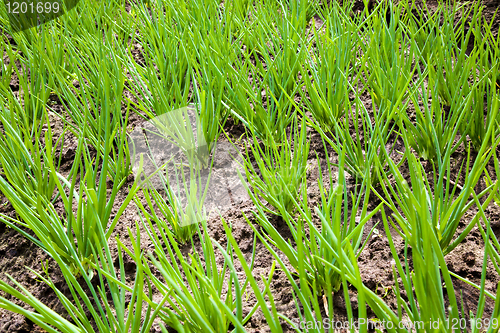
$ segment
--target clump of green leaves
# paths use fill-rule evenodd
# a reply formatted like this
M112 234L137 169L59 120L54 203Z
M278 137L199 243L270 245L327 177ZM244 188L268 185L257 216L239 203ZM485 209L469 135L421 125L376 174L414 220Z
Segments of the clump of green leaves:
M308 53L305 65L301 72L305 74L310 72L311 79L304 79L306 89L299 91L303 99L314 118L325 130L333 129L335 124L346 112L349 91L348 80L355 86L362 71L355 73L358 64L353 65L360 40L358 36L356 24L344 12L338 3L334 2L331 9L322 11L319 17L325 22L321 27L319 32L313 24L314 37L311 42L316 42L316 46Z
M8 276L12 285L4 281L0 281L0 290L20 301L32 309L27 309L2 296L0 300L0 308L21 314L46 331L53 333L59 332L68 333L72 332L85 333L95 332L95 326L99 332L127 333L132 332L145 333L150 331L157 318L160 309L152 301L152 289L150 283L145 276L141 260L143 255L141 248L140 237L134 237L130 229L128 231L134 249L129 250L117 239L117 246L118 254L117 258L118 269L116 269L108 243L95 243L93 249L94 262L89 264L98 274L85 272L83 264L78 263L78 267L82 273L80 278L75 277L72 269L68 266L64 257L59 255L60 251L56 244L48 244L44 248L51 256L60 269L65 281L69 288L71 295L66 294L49 275L49 265L43 266L43 274L31 270L39 279L52 289L59 299L67 315L56 312L43 303L12 277ZM127 254L135 264L135 275L130 283L125 268L124 259ZM104 231L101 227L99 238L104 239ZM167 299L162 299L159 304L164 304ZM97 276L97 284L93 277Z
M403 104L412 92L411 81L417 66L411 62L417 54L417 50L414 44L404 37L403 30L405 18L402 14L404 1L395 6L391 3L383 6L379 5L376 9L376 15L370 15L367 21L369 32L364 34L363 41L360 45L363 51L363 59L367 64L359 64L366 74L366 85L372 97L373 104L379 109L393 109L396 116L404 112ZM391 12L391 19L388 24L385 18L387 10Z
M163 297L165 305L161 304L157 308L160 317L166 324L180 332L227 332L231 324L240 332L244 332L243 326L258 308L259 304L255 305L248 315L243 317L243 292L249 282L255 284L254 278L247 274L242 280L238 275L235 268L232 247L237 245L228 243L226 250L208 235L206 221L201 221L201 226L195 224L198 235L201 242L201 250L195 250L195 241L191 242L193 252L185 256L175 238L176 237L165 224L153 224L149 219L143 220L143 225L153 243L154 251L144 258L145 274ZM222 265L217 263L216 254L219 250L223 253L224 259ZM247 271L252 269L255 256L254 251L250 267L243 265ZM269 282L266 282L264 294L268 293ZM160 272L161 278L157 277L155 271Z
M153 171L147 174L139 172L135 176L139 178L145 176L145 185L143 189L147 210L138 198L134 199L147 219L151 219L159 224L168 223L175 237L179 242L184 243L197 231L194 224L207 219L204 205L210 182L213 163L213 158L208 144L205 140L205 134L197 111L195 107L190 106L169 112L155 118L143 127L139 127L139 138L135 137L131 144L136 155L136 144L147 152L147 163L153 167ZM144 156L141 152L140 156L141 164ZM158 190L163 191L166 197L162 196ZM162 160L166 160L162 165L158 165ZM150 129L151 125L155 129ZM159 214L155 211L159 209Z
M294 199L297 195L303 181L303 178L307 170L307 160L309 153L309 148L310 144L307 140L307 133L304 118L299 128L297 119L290 130L290 135L283 134L280 142L271 141L263 148L258 143L247 148L247 157L244 164L247 182L242 176L241 178L255 204L259 204L260 200L263 199L271 205L275 210L266 209L274 214L280 214L278 207L283 206L287 212L291 212L294 206L293 203ZM256 167L252 166L251 156L255 159Z
M255 227L251 226L268 249L275 247L284 253L291 265L297 273L303 271L306 277L307 284L317 293L321 292L328 295L339 290L342 280L342 275L336 270L331 268L331 265L340 268L331 246L332 242L341 242L343 249L347 250L348 243L356 259L364 248L363 235L364 226L369 220L382 206L381 204L372 211L368 213L368 204L370 188L369 180L362 183L359 191L350 192L347 187L344 169L345 151L339 161L340 166L337 180L332 173L332 165L327 156L327 169L328 179L324 180L320 166L318 183L320 190L321 202L314 212L320 217L321 231L317 230L308 199L305 177L302 183L301 195L298 199L292 198L292 203L298 212L298 216L293 216L284 204L278 202L277 210L288 225L296 247L282 236L269 220L261 203L256 203L257 211L253 213L266 234L259 233ZM351 199L352 206L348 203ZM330 264L325 266L325 261Z
M111 192L108 194L108 182L111 178L107 161L111 158L110 135L108 130L106 137L107 147L105 156L97 155L93 158L83 137L79 140L74 163L69 175L65 177L58 172L59 166L54 155L56 149L52 145L52 131L47 117L48 129L45 133L45 147L41 147L38 136L40 132L39 128L34 127L34 144L32 144L32 136L26 130L16 133L3 115L1 119L10 133L15 134L1 139L0 146L4 153L2 163L6 171L7 179L0 178L0 190L12 204L19 217L14 219L2 213L1 220L17 230L47 251L49 245L58 249L60 256L72 270L74 274L81 274L81 265L92 271L91 263L95 260L92 247L96 244L105 244L110 237L121 215L139 188L139 183L135 183L113 218L111 218L112 210L120 188L124 185L126 179L113 182ZM54 203L58 198L63 202L64 216L57 212ZM123 147L122 143L119 154L115 156L117 160L124 159ZM37 238L33 237L19 226L25 227L33 231ZM21 169L12 168L11 165L23 165ZM99 233L99 229L104 229L104 234Z
M306 58L306 44L305 35L307 24L307 1L292 1L288 3L264 0L255 4L251 11L252 19L252 30L241 26L242 32L241 40L237 39L236 43L245 43L245 52L239 49L231 51L241 55L241 61L234 63L234 70L228 72L227 88L228 92L228 105L234 118L241 122L256 136L267 144L273 140L280 141L286 129L294 119L294 103L293 99L300 90L303 84L299 76L301 68Z
M388 159L389 166L394 177L394 184L390 181L386 174L379 173L380 181L385 196L377 194L393 212L393 216L400 228L402 237L405 234L420 235L422 224L431 222L438 241L444 254L448 253L464 239L477 222L477 217L472 219L456 239L455 238L459 223L465 214L475 202L471 196L475 195L474 189L494 151L485 143L482 147L480 153L471 165L470 145L469 147L466 164L464 185L460 187L459 182L462 171L463 163L458 172L456 179L451 180L451 162L449 149L441 164L435 167L431 183L422 165L408 148L404 151L407 159L411 180L409 185L392 160ZM477 196L480 198L487 195L485 205L490 203L500 183L496 182L489 186ZM406 147L409 147L407 136L403 133ZM496 139L495 146L500 142L500 138Z

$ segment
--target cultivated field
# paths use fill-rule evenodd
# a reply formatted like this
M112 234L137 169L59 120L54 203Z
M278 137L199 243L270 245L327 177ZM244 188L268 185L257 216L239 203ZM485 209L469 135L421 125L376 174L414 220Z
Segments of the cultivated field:
M61 16L33 28L16 29L6 3L0 5L0 279L0 333L82 332L118 333L173 332L497 332L500 328L500 181L500 44L496 1L401 1L237 0L81 0Z

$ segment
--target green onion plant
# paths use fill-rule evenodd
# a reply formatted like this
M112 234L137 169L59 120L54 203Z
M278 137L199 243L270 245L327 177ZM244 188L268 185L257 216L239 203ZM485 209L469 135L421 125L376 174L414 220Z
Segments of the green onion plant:
M473 71L477 66L472 56L472 58L467 55L467 46L474 30L474 26L481 15L480 4L475 2L469 9L465 9L463 4L454 3L450 9L443 11L443 25L434 27L440 31L439 35L441 41L435 49L432 61L428 68L429 70L429 85L434 88L436 81L438 86L437 95L432 95L435 98L439 97L444 105L451 106L459 104L470 94L470 88L468 82L471 77ZM471 29L465 29L465 25L470 18L472 25ZM460 14L460 19L455 24L455 17Z
M159 306L152 301L152 285L146 277L142 262L143 253L141 251L140 236L133 237L132 231L127 229L134 249L128 249L117 239L118 255L117 259L118 267L115 266L108 243L94 243L93 254L96 262L91 265L97 271L97 275L85 273L84 268L80 263L80 268L83 273L78 280L74 275L72 269L67 265L64 257L59 255L60 249L54 244L49 244L44 248L51 256L59 268L69 289L70 295L66 294L48 274L49 264L43 265L43 273L30 270L41 281L51 288L61 303L66 313L59 313L53 310L37 298L12 277L8 276L10 282L0 281L0 290L10 296L21 302L21 306L5 296L0 297L0 308L23 315L31 321L47 332L79 333L104 332L123 333L134 332L143 333L150 332L159 312ZM125 270L124 259L128 254L135 263L135 273L131 283L127 278L127 274ZM104 230L99 228L100 238L104 238ZM165 303L167 299L162 299L160 304Z
M474 52L474 61L479 64L478 73L474 70L472 74L472 79L475 84L471 89L471 112L467 112L464 120L461 124L461 131L469 137L475 150L479 151L484 141L491 141L492 137L487 137L490 127L494 127L491 135L496 138L500 133L499 127L500 123L500 116L498 111L500 107L500 95L498 89L497 82L491 79L493 73L498 73L500 64L497 56L499 53L498 49L492 51L490 45L486 42L491 42L492 38L484 38L480 44L476 46L476 52ZM488 62L490 57L493 61L492 65ZM498 45L498 43L493 43L493 46Z
M59 173L60 158L58 162L54 155L55 149L52 145L52 131L47 117L48 129L45 133L45 148L38 143L31 146L24 144L22 136L12 134L8 139L4 138L2 148L6 153L2 162L6 169L6 179L0 177L0 190L12 204L18 217L13 218L2 213L1 220L47 251L49 245L58 249L59 255L73 271L75 275L82 274L80 268L83 264L87 270L92 270L93 255L92 246L97 242L103 244L109 239L121 216L139 188L137 179L113 219L111 215L115 199L127 179L112 182L111 193L108 193L108 183L111 179L107 160L110 154L109 145L100 167L101 158L98 154L94 159L88 150L84 137L79 140L74 163L68 179ZM55 202L58 197L62 202L65 211L63 217L56 211ZM100 240L98 231L99 227L105 230L105 237ZM23 226L35 232L36 239L27 230L19 228ZM11 165L24 165L19 169L12 169Z
M253 213L265 234L258 233L257 229L251 224L252 229L257 233L262 242L275 247L286 256L291 266L298 272L303 268L307 274L307 281L316 292L322 292L326 295L339 291L342 280L341 275L329 266L325 266L325 261L337 267L336 260L329 248L329 244L335 240L341 242L343 247L349 245L357 258L364 246L363 237L364 224L381 208L381 204L372 211L368 213L369 185L368 181L361 184L360 189L353 192L348 191L344 171L345 152L340 158L340 166L337 180L335 180L331 172L331 163L327 160L327 172L329 176L328 180L324 180L320 168L320 175L318 183L320 189L321 201L320 206L315 208L315 213L320 217L321 231L319 236L312 231L316 226L308 201L306 184L303 180L301 195L297 200L292 196L292 203L299 213L297 217L291 214L285 205L279 201L277 207L280 214L289 227L295 247L279 233L269 220L262 205L254 200L257 210ZM349 199L352 203L352 208L348 209ZM306 232L308 228L310 232L308 236ZM284 179L279 180L283 185ZM288 188L283 190L289 192ZM318 158L318 166L320 162Z
M455 104L453 108L446 107L438 98L432 98L430 105L427 101L437 94L438 88L437 82L432 86L427 86L422 82L420 86L421 92L417 91L409 97L415 109L416 122L410 119L410 114L406 113L400 118L401 122L399 126L400 130L409 133L408 138L409 144L417 153L421 157L425 160L435 161L438 160L438 165L443 157L448 151L453 152L457 150L466 139L465 135L460 135L459 130L467 117L466 113L471 101L471 95L465 100L460 101L460 104ZM424 76L418 68L419 75ZM423 105L423 110L420 104L421 101ZM458 141L454 140L458 135Z
M339 155L345 150L345 170L359 181L370 178L370 183L375 184L378 180L376 175L378 169L386 173L391 172L387 167L386 155L379 153L383 150L386 150L391 136L397 135L396 128L396 124L393 120L395 116L396 109L384 104L383 108L378 112L370 113L358 97L356 97L353 111L351 101L346 101L348 111L343 119L334 123L334 130L330 131L325 131L318 123L313 120L308 122L321 136L324 141ZM389 153L395 152L395 144L398 140L394 140ZM353 127L355 133L350 133ZM404 163L403 159L398 163ZM406 101L404 108L406 108L407 103Z
M281 139L281 144L271 141L263 149L254 136L254 144L246 147L247 155L244 164L246 179L248 179L248 184L244 177L240 174L242 181L253 201L258 206L262 198L272 206L274 210L266 208L266 210L275 214L280 214L278 207L283 206L287 212L291 212L294 206L293 201L297 196L307 170L307 160L309 153L309 148L310 144L307 140L307 133L304 118L299 127L297 119L294 123L290 130L290 136L284 135ZM253 156L258 167L253 167L250 156Z
M166 303L158 305L159 316L163 322L179 332L227 332L231 324L236 332L245 332L243 326L258 308L258 303L247 316L243 318L243 293L250 279L248 275L242 280L236 272L230 244L225 251L223 264L219 265L216 260L216 250L224 250L219 244L208 235L206 221L201 221L201 227L197 224L197 230L201 245L201 250L197 250L192 242L193 251L188 256L184 255L172 232L166 223L159 223L153 224L149 218L144 219L141 214L143 225L153 243L154 251L144 258L145 273L162 296ZM253 253L252 264L246 268L252 270L255 253ZM160 279L155 272L160 272Z
M365 32L361 46L363 53L363 59L367 65L361 65L366 77L366 86L371 94L375 112L375 106L380 110L388 108L397 116L406 111L402 106L406 100L412 93L415 88L411 85L413 76L417 67L412 61L418 56L418 49L403 34L404 22L408 19L403 13L405 2L401 2L397 5L377 6L376 11L380 11L378 15L370 15L366 22L368 32ZM387 11L391 13L391 19L389 23L385 19Z
M342 9L339 4L334 3L333 7L323 11L319 16L325 23L321 27L319 32L313 24L314 37L311 41L316 41L316 47L307 54L307 58L304 68L300 71L304 74L311 71L311 80L305 79L305 90L300 90L302 98L315 119L325 130L333 129L333 123L337 121L344 115L349 92L347 80L351 80L351 85L356 86L361 71L354 73L359 64L354 64L358 45L360 41L356 30L357 26Z
M471 164L470 146L464 171L462 164L455 179L451 179L451 162L449 151L443 160L443 164L433 168L434 172L430 182L422 165L408 148L409 146L406 134L402 133L406 146L405 153L411 179L410 185L393 161L388 157L388 163L394 177L393 184L385 174L379 173L380 181L384 195L376 194L392 210L394 219L400 228L395 228L402 236L406 234L420 235L422 226L427 221L432 224L432 228L444 254L449 253L464 239L475 225L478 218L474 218L468 223L466 228L457 235L457 231L460 221L475 202L471 195L475 195L474 189L494 151L484 144L479 154ZM486 206L492 201L499 185L495 182L478 194L479 198L485 197ZM465 172L464 185L459 185L460 175ZM497 138L494 146L496 147L500 139ZM425 216L416 213L425 211Z
M303 84L299 78L299 72L305 60L306 48L305 35L307 10L305 1L298 2L289 9L282 3L271 1L261 1L251 13L255 16L255 23L252 27L252 37L248 36L255 49L249 50L250 45L246 45L247 51L242 54L243 60L241 64L237 64L228 79L228 97L230 104L231 114L262 140L268 141L281 139L285 130L293 120L294 112L293 99Z
M461 280L476 287L478 287L448 270L441 244L435 231L432 222L428 217L427 207L423 205L414 207L414 213L417 218L413 219L412 228L404 231L405 246L403 259L399 259L389 227L392 222L382 209L382 217L392 255L395 263L393 267L395 281L401 280L401 284L396 282L395 291L397 299L397 313L398 321L402 322L406 317L412 323L419 323L420 327L416 328L417 332L429 331L434 328L440 331L449 331L454 323L471 323L472 331L476 332L480 330L476 320L482 321L486 303L486 296L494 300L498 299L498 293L495 297L484 289L484 283L486 275L486 265L489 254L489 246L487 242L481 272L481 285L476 313L465 313L453 283L452 277L457 277ZM422 187L414 189L421 192L421 196L425 195L425 189ZM498 304L494 311L493 318L498 317ZM409 259L409 251L411 247L411 263ZM494 329L492 324L489 329Z
M138 34L134 39L134 50L130 49L126 58L126 68L131 77L128 80L128 89L136 100L132 102L139 114L144 120L149 120L175 109L185 106L189 103L189 89L192 78L192 69L189 63L189 56L187 46L183 41L190 38L188 30L184 26L184 17L174 20L175 15L182 15L184 11L174 11L174 8L182 8L181 4L177 2L171 6L166 1L151 1L149 5L143 2L133 2L132 9L137 16L138 26ZM150 10L150 6L156 10Z

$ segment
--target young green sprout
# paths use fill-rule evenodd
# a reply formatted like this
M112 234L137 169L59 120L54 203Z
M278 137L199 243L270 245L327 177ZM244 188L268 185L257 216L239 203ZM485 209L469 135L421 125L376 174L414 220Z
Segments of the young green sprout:
M318 31L313 24L314 37L310 42L316 42L316 47L308 52L302 73L311 72L311 79L304 80L306 89L300 91L303 100L317 122L321 125L324 130L333 130L335 123L346 114L346 101L349 97L348 79L352 77L351 85L355 86L360 77L361 71L355 76L355 71L358 67L354 59L360 40L355 32L356 26L342 10L337 2L332 2L333 9L321 12L319 16L325 22L321 27L325 31Z
M434 168L434 174L430 183L424 168L410 150L407 138L407 134L403 132L403 137L406 147L405 153L411 180L409 184L394 162L388 158L388 163L394 178L391 182L386 174L378 173L384 195L374 192L393 212L393 216L399 227L394 226L400 235L410 234L414 237L420 237L422 224L424 221L432 224L432 229L435 233L444 254L450 253L469 233L476 224L478 216L477 215L467 223L466 228L457 236L459 223L474 203L475 187L481 177L488 162L494 152L487 143L483 144L478 156L471 165L470 145L468 151L465 169L465 178L463 186L459 185L460 176L462 172L463 162L455 179L451 179L451 165L450 160L451 148L447 149L447 154L443 159L443 163ZM486 197L484 205L488 205L493 199L499 187L500 183L495 182L478 194L479 198ZM500 142L500 138L497 138L494 147Z
M189 106L163 114L142 125L137 127L131 135L130 146L132 150L131 155L146 160L144 174L136 173L136 178L145 178L145 185L143 191L147 211L139 198L134 199L145 217L159 224L167 223L178 241L183 243L190 239L196 230L195 224L207 218L204 206L206 195L210 181L213 159L211 158L197 111L194 107Z
M263 149L259 144L252 145L249 150L247 145L247 157L244 163L248 185L243 177L241 178L255 204L259 204L261 198L270 204L275 210L267 209L266 210L275 214L281 214L277 208L283 206L287 212L291 212L294 207L293 200L298 194L304 176L307 170L307 161L310 144L307 140L307 136L305 120L302 121L299 129L298 124L298 120L296 119L291 127L289 138L285 134L281 139L281 144L271 140ZM250 156L254 157L257 167L253 167ZM254 136L254 144L256 140Z
M327 156L327 167L328 181L324 181L321 169L318 181L321 195L321 204L315 208L315 213L320 217L321 229L316 226L308 199L307 188L304 175L301 187L301 194L297 199L285 186L284 190L291 196L292 204L298 212L297 216L292 215L286 205L281 202L277 202L277 210L289 227L295 247L290 241L285 239L269 220L263 204L254 200L257 210L254 214L265 233L259 232L256 227L250 224L261 240L268 248L275 247L286 256L290 264L299 275L304 274L305 280L315 293L321 293L328 295L339 290L343 276L330 266L340 269L335 252L330 245L335 242L340 242L344 251L350 245L356 259L364 248L363 235L364 226L369 220L382 206L382 203L372 211L368 213L368 204L370 187L369 180L361 184L361 190L349 193L344 173L345 159L345 154L343 150L339 163L338 179L334 179L331 169L332 165ZM353 207L349 208L349 194ZM325 261L330 264L325 266ZM306 230L311 231L307 235Z

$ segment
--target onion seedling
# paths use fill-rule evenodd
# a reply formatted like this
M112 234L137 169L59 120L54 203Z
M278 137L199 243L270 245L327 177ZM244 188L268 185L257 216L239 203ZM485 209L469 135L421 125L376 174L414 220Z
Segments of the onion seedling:
M189 39L189 32L181 23L172 26L174 13L179 15L185 11L174 11L175 6L170 6L164 1L156 1L151 4L157 10L151 10L144 2L133 2L132 7L137 16L139 33L140 38L135 37L135 53L139 56L135 56L130 49L126 58L126 69L131 77L127 82L129 86L128 90L135 98L133 104L142 118L146 120L152 119L174 109L185 106L189 103L189 95L192 76L192 69L189 64L187 46L182 42ZM179 17L178 21L183 22Z
M484 285L486 274L487 260L490 251L488 241L486 245L481 273L481 284L476 314L460 312L461 308L459 305L452 277L456 277L469 284L470 282L449 271L442 250L442 243L439 239L432 221L428 216L428 208L424 205L417 205L413 207L413 214L415 218L411 219L411 228L407 228L403 232L405 242L404 253L404 259L400 259L398 250L396 249L389 224L393 224L382 209L382 217L391 252L394 260L393 273L396 282L395 289L397 300L397 322L404 322L405 318L412 323L419 323L419 327L415 327L417 332L427 332L432 329L436 329L440 331L448 331L453 323L467 323L467 315L472 324L474 319L483 319L486 295L497 300L500 294L492 295L485 290ZM425 187L415 187L414 192L422 192L418 197L425 196ZM479 327L473 327L473 332L477 332ZM411 263L408 257L411 248Z
M351 102L346 99L348 113L340 122L334 122L334 131L326 131L317 123L313 121L309 121L310 126L320 133L323 140L333 148L336 153L340 155L342 151L345 151L345 170L358 180L363 180L369 178L371 183L374 184L378 181L377 176L377 170L381 167L380 171L385 173L390 171L387 167L386 155L380 153L381 150L385 150L391 136L395 133L396 123L392 121L398 108L393 108L384 102L382 108L377 112L370 114L358 96L355 99L355 111L351 110ZM391 153L395 150L396 140L391 148ZM406 109L408 101L400 108ZM354 127L354 134L351 134L351 127ZM403 159L398 163L404 163ZM374 162L377 159L379 163ZM396 104L400 105L400 101Z
M432 98L430 105L427 101L437 94L439 84L435 81L434 86L426 85L422 81L420 87L422 92L415 91L410 97L415 110L416 121L412 121L409 114L405 113L397 120L401 120L399 127L401 131L407 132L409 144L417 153L423 159L432 161L441 160L448 150L454 152L466 139L465 135L460 135L459 139L455 142L457 136L460 128L466 117L466 111L470 105L471 99L470 95L465 99L460 101L452 108L447 109L438 98ZM421 78L426 76L418 67L418 72ZM420 101L423 105L423 110L419 103Z
M69 55L78 60L79 70L76 75L80 85L80 89L75 89L63 73L55 74L57 83L60 87L62 102L69 112L65 116L60 112L56 114L68 125L75 136L83 136L103 157L111 152L113 157L105 159L112 177L118 183L125 179L130 172L130 159L126 145L126 131L124 131L128 123L130 104L125 105L122 113L122 104L115 100L121 100L125 89L125 78L123 61L116 52L111 52L109 47L102 44L102 38L92 37L86 43L80 42L77 47L74 40L67 40ZM113 36L110 31L105 37L108 42L113 43ZM79 56L84 51L92 56L83 57ZM69 117L71 121L66 120L65 117Z
M137 197L135 201L146 217L158 223L163 223L163 217L167 220L177 240L183 243L191 237L196 230L194 224L207 218L204 205L210 182L213 163L213 157L205 140L205 135L196 107L191 106L172 111L155 118L143 127L136 129L140 136L139 140L135 140L131 143L134 147L134 154L138 154L136 146L146 152L153 171L145 175L147 178L146 185L143 189L149 213L144 207ZM157 190L162 189L166 195L167 203ZM160 211L160 215L155 212L155 205ZM144 176L140 172L135 178L140 178ZM148 129L151 125L155 129Z
M223 102L225 98L225 78L236 56L231 43L233 21L230 20L231 16L225 11L221 13L218 4L212 1L193 1L188 4L178 1L160 2L154 4L156 11L150 11L146 5L136 5L144 26L141 30L141 38L137 41L142 47L145 65L142 66L129 56L127 67L133 78L130 91L139 101L134 104L151 119L169 112L171 108L183 107L191 101L197 105L203 131L209 150L220 134L220 125L224 123L227 115ZM221 21L212 19L220 15L224 15ZM178 8L185 10L174 11L169 8ZM175 26L171 28L172 22L177 22Z
M438 4L438 7L431 12L426 3L422 4L423 7L416 8L416 6L413 2L411 8L406 8L408 12L417 11L418 15L409 15L409 19L405 28L405 33L407 33L410 40L414 42L418 48L418 54L417 59L425 64L426 67L433 64L434 53L437 48L441 47L442 38L440 38L440 34L439 19L441 18L444 8L443 4Z
M373 15L368 22L370 33L365 33L365 40L361 45L364 53L363 60L367 61L367 65L362 66L365 72L367 79L366 83L370 90L372 97L373 105L383 110L385 103L388 108L400 109L401 105L412 93L411 82L417 66L412 62L417 53L416 47L403 37L404 25L401 21L403 6L403 1L395 8L390 2L388 7L377 7L377 11L382 11L377 15ZM392 18L388 24L382 14L390 9ZM397 116L405 110L399 110L394 114Z
M476 219L472 219L456 238L457 228L462 218L474 203L470 196L474 194L474 188L483 173L485 167L494 151L483 144L480 152L471 167L470 146L468 153L465 169L465 179L463 187L458 185L458 181L462 171L463 163L454 182L450 177L451 169L450 155L451 149L448 149L447 154L443 159L443 163L436 168L433 178L433 187L431 187L424 168L408 148L407 135L403 133L406 149L405 153L411 178L411 188L392 160L388 158L388 163L394 178L394 184L390 184L388 176L379 172L380 182L385 195L376 194L393 211L393 215L398 224L401 236L411 234L415 237L421 233L421 225L427 221L431 222L435 233L444 254L450 253L467 235L475 224ZM490 193L485 200L490 203L500 184L496 183L491 185L479 194L480 198ZM500 138L495 141L494 148L500 142ZM419 212L425 212L425 216L416 214Z
M329 179L325 183L320 167L320 176L318 180L321 198L321 204L315 209L315 213L320 217L322 229L319 236L314 233L306 234L306 228L315 228L312 213L309 207L306 184L303 179L301 197L296 200L295 196L291 196L292 203L298 212L298 217L294 217L283 203L277 202L278 211L288 225L297 249L278 232L269 220L261 203L254 200L257 210L254 214L258 222L267 234L259 236L263 241L279 249L287 258L293 268L298 272L303 268L307 274L307 281L310 286L314 286L315 292L322 292L326 295L339 290L343 278L336 270L332 270L330 266L325 266L324 260L339 268L335 258L328 245L335 240L341 242L344 250L348 243L357 258L364 246L363 239L363 230L366 223L383 205L379 205L372 212L367 212L369 195L369 179L361 184L360 192L348 193L344 171L345 151L340 158L340 167L336 184L331 172L331 163L327 160ZM352 199L352 209L348 208L348 199ZM251 224L252 229L257 232L256 228ZM290 195L289 189L283 188ZM282 184L284 183L283 179L278 179ZM330 187L326 190L326 183Z
M466 32L465 26L469 20L475 25L481 13L480 3L475 3L467 10L462 10L458 23L455 23L455 19L463 5L461 4L453 3L451 11L443 11L443 24L439 29L439 37L441 41L433 54L433 62L429 67L429 86L434 87L436 81L438 86L437 93L432 98L440 98L444 105L451 106L462 103L460 102L470 94L470 88L468 82L477 66L473 58L467 56L467 46L474 30L474 26Z
M326 130L332 130L335 123L344 115L349 91L347 80L353 77L351 85L356 86L361 71L354 78L355 70L358 64L353 64L359 41L356 31L357 27L343 11L339 4L335 2L332 9L321 18L325 22L321 28L325 30L320 32L313 26L314 38L311 40L316 42L316 48L307 55L307 61L301 73L311 72L311 80L305 79L305 91L300 91L303 100L313 115L314 119Z
M471 61L478 63L478 71L473 71L472 75L474 84L471 88L471 102L472 112L467 112L461 124L461 132L469 137L475 150L479 151L484 141L490 141L500 134L500 94L495 80L491 80L492 74L498 73L500 66L500 62L498 56L500 51L496 50L489 50L490 46L484 43L489 42L491 39L484 39L471 56ZM494 127L491 133L492 137L487 137L490 127ZM491 66L489 63L489 56L494 62Z
M234 265L230 265L234 260L231 255L234 250L234 253L240 262L246 277L244 286L248 283L251 287L257 300L257 304L252 309L242 322L240 319L238 322L234 321L233 323L236 328L233 332L243 331L243 327L236 324L247 322L259 306L266 320L266 323L272 333L283 333L282 320L290 322L287 318L278 312L274 298L270 288L272 280L272 278L276 268L275 261L272 265L267 279L261 275L261 278L264 285L263 291L260 289L252 270L255 256L255 243L256 238L254 238L254 250L252 254L252 260L250 265L248 265L247 260L239 247L237 242L232 234L231 228L227 225L226 221L222 218L226 236L228 240L228 248L232 251L230 252L224 250L219 243L215 242L215 244L223 254L226 260L234 272ZM239 315L239 308L236 313ZM266 302L266 295L268 300ZM244 288L239 289L243 290Z
M48 130L45 134L45 147L41 148L38 143L30 147L31 151L24 145L22 137L16 134L3 142L9 145L2 148L8 152L9 147L24 147L19 153L6 155L2 163L11 163L25 165L20 174L7 164L3 165L8 171L8 183L4 178L0 178L0 190L12 204L20 219L1 214L0 220L14 228L47 251L49 245L58 249L59 255L73 271L77 275L83 273L79 270L82 264L91 271L91 264L94 260L92 246L97 242L103 244L109 239L121 215L134 196L140 186L136 181L109 225L113 206L119 190L124 184L126 179L113 182L111 193L108 197L108 187L109 167L107 161L110 157L110 144L106 144L106 150L100 167L100 155L92 159L84 138L80 138L76 153L75 160L68 179L59 173L55 164L54 149L52 145L52 131L47 117ZM62 200L66 221L57 213L53 201L58 197ZM31 236L29 232L18 227L22 226L32 230L38 239ZM98 228L105 230L105 238L99 238ZM123 146L117 159L123 159ZM80 178L78 194L76 185L77 178ZM79 170L81 174L80 177L76 174Z
M140 241L140 237L134 238L129 228L129 235L132 242L133 249L129 250L117 239L118 253L118 270L116 269L108 243L95 243L93 253L96 263L90 264L97 272L97 283L91 278L95 275L84 273L79 280L73 274L73 270L68 267L64 258L59 255L60 249L54 244L48 244L45 249L55 261L60 269L71 294L69 297L58 287L53 279L49 277L48 266L42 266L44 274L30 270L34 275L52 289L66 311L67 315L56 312L38 299L12 277L8 276L13 286L4 281L0 281L0 290L20 301L32 309L27 309L4 297L0 297L0 308L13 312L21 314L46 331L52 333L60 332L67 333L94 333L96 327L99 332L126 333L132 332L145 333L150 332L160 310L153 310L159 306L152 301L152 290L150 282L145 278L145 271L142 265L142 255ZM132 283L128 282L124 264L124 255L129 255L135 264L135 276ZM104 238L104 230L100 229L100 238ZM167 299L163 299L160 304L165 303ZM80 270L83 272L84 267L80 265Z
M255 22L252 33L252 43L255 44L256 51L252 50L247 51L241 64L237 62L234 69L229 75L227 84L229 105L232 115L263 141L281 140L286 129L292 121L294 115L293 108L293 99L300 89L302 84L299 79L299 71L305 60L305 33L306 23L304 19L307 11L301 10L289 13L282 3L262 1L256 7L252 13L255 17ZM251 58L257 52L262 59L253 62ZM300 6L305 6L305 2L300 2Z
M206 221L201 221L202 228L197 227L198 235L201 241L201 251L195 250L193 241L193 253L186 258L175 240L175 236L165 224L154 224L148 219L144 220L141 215L144 227L153 243L155 252L144 258L145 274L167 302L155 309L159 311L159 316L166 324L180 332L227 332L231 324L235 327L235 332L245 332L243 326L257 309L257 304L244 319L242 311L243 307L242 292L253 277L248 274L242 282L236 271L233 261L231 243L224 252L224 260L221 268L216 259L216 247L223 251L223 248L208 235ZM155 271L161 273L161 279L156 276ZM254 259L255 253L253 253L252 264Z
M280 214L278 207L283 206L288 213L294 208L293 199L297 194L302 182L307 169L307 161L310 143L307 140L307 133L304 119L298 128L298 120L296 120L291 128L289 138L284 135L281 139L281 145L271 140L263 149L257 142L254 136L254 143L251 147L252 156L256 159L257 169L252 164L250 158L249 150L247 145L247 157L244 163L245 171L249 186L240 174L242 182L247 189L255 204L259 205L261 198L270 204L276 210L265 209L275 214Z
M2 37L2 43L0 46L0 53L7 56L8 65L5 61L5 59L2 61L0 69L0 87L2 87L0 91L0 96L9 94L8 88L10 84L14 73L16 73L14 67L15 61L17 58L19 53L14 50L12 46L8 42L3 40L6 37Z

